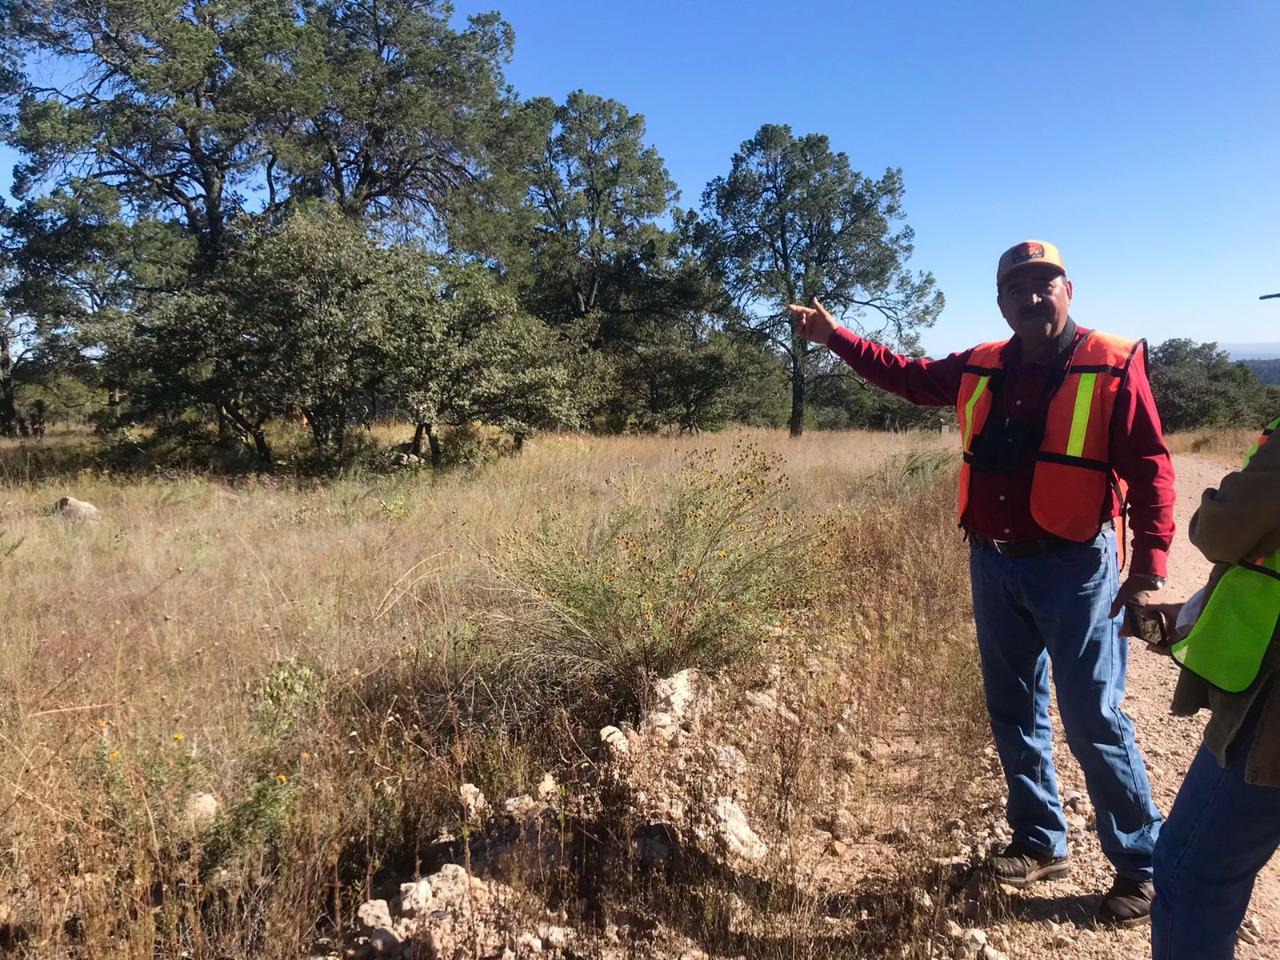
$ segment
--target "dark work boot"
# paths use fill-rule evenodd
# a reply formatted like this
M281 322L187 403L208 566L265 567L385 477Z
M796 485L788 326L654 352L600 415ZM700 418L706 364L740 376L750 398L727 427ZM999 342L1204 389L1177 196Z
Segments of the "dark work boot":
M1121 925L1133 925L1148 919L1154 895L1154 887L1152 882L1139 880L1118 876L1103 900L1098 913L1099 920L1105 923Z
M1069 857L1059 857L1043 854L1015 840L1007 846L1003 852L991 856L988 862L988 870L992 877L1001 883L1020 888L1035 882L1064 876L1070 869Z

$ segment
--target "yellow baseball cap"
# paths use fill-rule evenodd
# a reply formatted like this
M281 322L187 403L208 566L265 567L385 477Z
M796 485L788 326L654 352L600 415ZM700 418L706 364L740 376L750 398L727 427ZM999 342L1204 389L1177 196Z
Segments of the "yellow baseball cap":
M1006 250L999 259L997 270L997 288L1009 274L1025 266L1040 263L1056 266L1064 275L1066 271L1059 249L1053 244L1038 240L1025 240Z

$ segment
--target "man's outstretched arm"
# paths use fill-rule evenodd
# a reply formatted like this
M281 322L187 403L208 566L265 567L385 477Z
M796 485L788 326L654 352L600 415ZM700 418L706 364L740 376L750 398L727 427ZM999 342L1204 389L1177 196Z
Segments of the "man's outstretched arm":
M915 404L933 406L947 406L956 404L962 373L971 351L954 354L940 360L915 359L896 354L884 346L856 335L836 322L834 318L815 297L812 307L790 305L796 332L812 342L827 346L859 375L877 387L896 394Z

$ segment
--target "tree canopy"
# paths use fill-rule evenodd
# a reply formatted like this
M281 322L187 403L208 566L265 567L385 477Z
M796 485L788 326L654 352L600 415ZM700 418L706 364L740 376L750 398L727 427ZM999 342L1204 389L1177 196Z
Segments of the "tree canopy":
M1223 426L1254 427L1266 422L1280 412L1280 390L1269 388L1243 363L1232 362L1225 351L1219 350L1216 343L1198 343L1189 339L1175 338L1161 343L1151 351L1149 366L1153 393L1165 430L1178 430Z
M787 125L765 124L732 157L729 173L710 182L703 195L705 218L694 227L702 254L713 267L735 309L728 317L731 327L770 346L784 358L791 388L790 431L795 436L803 431L805 407L814 379L835 375L830 359L793 334L786 305L818 298L845 322L875 338L909 349L918 347L917 331L932 324L945 303L930 273L910 274L905 266L913 251L911 228L902 225L904 188L901 170L889 169L877 180L854 171L846 154L832 151L827 137L817 134L796 137Z
M317 450L329 458L344 451L350 428L390 417L413 424L412 452L427 446L438 464L442 431L482 422L520 441L542 428L705 431L732 422L782 424L799 434L812 399L822 407L821 423L882 421L830 360L791 337L784 305L818 295L857 328L911 350L943 304L930 274L909 272L913 233L905 223L901 170L865 177L819 133L796 137L786 126L763 125L703 193L701 211L680 209L678 190L639 113L609 97L576 89L561 100L521 98L503 75L515 47L512 29L496 12L461 20L443 0L101 0L15 0L7 8L0 72L8 142L18 150L13 207L3 212L3 334L0 338L0 433L17 429L24 395L45 404L56 381L65 395L96 397L96 422L104 431L134 425L214 431L223 444L247 444L263 468L273 462L269 424L282 417L304 417Z

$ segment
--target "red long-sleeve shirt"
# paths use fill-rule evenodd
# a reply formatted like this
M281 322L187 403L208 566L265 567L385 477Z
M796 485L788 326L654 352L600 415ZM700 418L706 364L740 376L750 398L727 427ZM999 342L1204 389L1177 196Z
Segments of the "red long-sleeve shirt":
M1128 484L1128 526L1133 539L1130 572L1165 577L1167 570L1167 556L1174 533L1174 474L1145 368L1145 356L1135 356L1116 398L1110 436L1109 455L1113 471ZM963 370L973 350L957 352L939 360L913 359L899 355L842 327L837 329L828 346L859 375L873 384L919 405L956 406ZM968 506L960 522L974 535L993 540L1032 540L1048 535L1031 516L1030 495L1036 452L1028 450L1012 473L971 470ZM1012 339L1002 355L1006 375L1001 398L1005 417L1042 425L1047 412L1046 388L1055 363L1065 363L1066 349L1089 331L1069 323L1055 359L1023 364L1018 339ZM1106 516L1115 516L1121 507L1114 489Z

